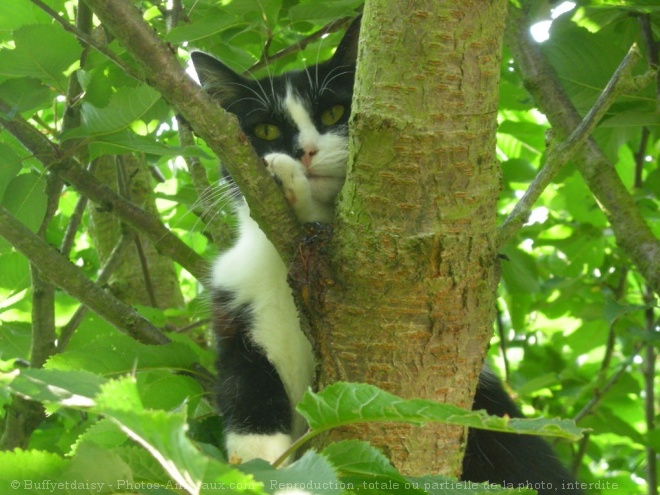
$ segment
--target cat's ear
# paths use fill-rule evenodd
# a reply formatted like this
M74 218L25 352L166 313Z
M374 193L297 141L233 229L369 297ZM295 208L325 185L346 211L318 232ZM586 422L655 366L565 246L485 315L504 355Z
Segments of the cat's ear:
M239 96L241 89L246 83L246 79L212 56L199 51L193 51L190 56L194 67L203 88L224 106Z
M337 65L344 66L355 66L357 58L359 37L360 32L361 14L358 17L354 19L346 31L332 58L332 62Z

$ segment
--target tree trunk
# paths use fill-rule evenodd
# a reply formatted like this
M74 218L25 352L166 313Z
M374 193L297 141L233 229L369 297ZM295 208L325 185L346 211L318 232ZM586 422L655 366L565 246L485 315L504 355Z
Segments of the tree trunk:
M136 233L126 226L110 211L105 211L94 204L90 204L91 225L89 229L103 264L117 244L123 232L134 237L132 248L127 250L118 268L113 274L108 284L111 292L119 299L130 304L138 304L165 309L170 308L182 308L184 303L172 261L168 258L159 254L152 243L146 236ZM95 174L98 180L115 188L118 183L120 193L150 213L156 213L155 200L148 170L144 161L131 155L108 156L97 159Z
M347 182L340 200L338 221L331 247L334 284L327 284L320 317L311 318L320 359L320 386L339 380L367 382L404 397L420 397L470 407L478 375L492 330L498 276L496 242L496 204L501 176L494 156L499 75L506 2L502 0L399 2L376 0L365 3L352 122L352 155ZM420 428L397 425L367 424L333 431L330 439L363 438L384 449L397 468L407 474L438 473L458 475L465 436L461 429L432 426Z

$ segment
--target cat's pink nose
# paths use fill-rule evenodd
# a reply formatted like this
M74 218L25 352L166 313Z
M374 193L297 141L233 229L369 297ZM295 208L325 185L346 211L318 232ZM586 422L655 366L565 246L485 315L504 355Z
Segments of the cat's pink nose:
M310 168L312 159L318 152L319 151L315 148L311 148L309 149L305 149L301 158L302 163L306 169Z

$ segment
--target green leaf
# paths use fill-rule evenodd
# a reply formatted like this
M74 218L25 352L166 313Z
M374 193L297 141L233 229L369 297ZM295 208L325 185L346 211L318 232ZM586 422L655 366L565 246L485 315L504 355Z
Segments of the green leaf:
M93 398L100 390L106 380L98 375L84 371L68 371L37 369L23 369L11 383L10 387L12 391L34 400L53 403L65 406L80 407L91 407L94 403Z
M2 203L14 216L31 230L35 233L43 220L46 209L45 181L42 176L37 176L36 174L29 173L19 175L10 181L7 187L3 198Z
M513 294L526 294L535 293L540 291L539 276L536 260L529 254L517 248L507 246L501 251L508 259L502 261L501 265L502 273L502 278L506 286L507 291Z
M139 400L136 384L130 377L118 380L113 380L97 398L98 404L98 411L115 422L128 436L147 450L166 470L170 476L190 493L198 493L204 471L204 460L185 435L185 413L166 413L162 411L146 411L136 406L135 401ZM129 400L132 406L126 404L125 399Z
M66 79L63 73L73 65L79 59L82 48L75 38L56 25L41 24L22 27L14 32L15 50L3 49L0 53L0 75L11 77L30 77L49 82L55 85L63 94L66 86Z
M133 122L145 115L160 99L160 95L157 91L146 85L141 85L135 88L122 87L111 97L107 106L100 108L86 102L82 102L81 116L82 122L80 127L69 131L64 134L62 139L78 138L101 134L110 134L125 129Z
M502 169L504 181L507 183L514 182L520 182L525 183L530 182L537 176L537 169L527 160L518 158L508 160L502 163Z
M15 178L22 169L21 159L20 158L11 147L3 143L0 143L0 201L4 196L5 192L11 180Z
M638 28L624 23L614 26L609 26L596 33L591 33L585 29L577 28L568 16L562 16L553 22L550 39L541 46L560 79L571 100L580 113L584 114L593 104L626 54L635 39Z
M0 30L16 30L22 26L43 23L49 23L53 20L45 14L41 9L31 3L25 2L6 2L0 2Z
M125 335L115 334L93 340L87 344L52 356L45 365L47 369L78 370L82 369L103 375L122 374L138 370L169 369L190 369L197 360L197 356L187 345L175 342L166 345L158 346L142 344Z
M12 251L4 252L0 248L0 287L10 289L13 293L29 287L31 282L28 260L20 253Z
M244 23L232 15L230 15L219 9L213 9L208 18L191 24L177 26L168 33L164 38L171 43L178 43L196 41L208 37L217 36L225 30L236 27Z
M408 477L407 480L410 486L421 490L430 495L465 495L469 494L473 495L484 494L522 494L535 495L537 492L531 488L514 486L504 488L500 488L491 483L482 484L469 481L460 481L441 476L426 475L419 477Z
M121 430L117 424L106 418L102 418L95 423L79 436L76 442L71 449L71 454L75 454L80 446L85 443L93 443L99 446L111 449L122 445L127 442L126 436Z
M199 383L189 376L178 375L174 374L169 370L158 370L140 373L136 376L141 399L146 408L170 410L180 407L181 405L190 401L190 407L194 408L199 401L199 399L204 393Z
M131 377L115 380L105 386L96 399L98 405L94 410L112 420L132 439L148 451L160 464L172 479L190 494L209 493L218 492L207 488L206 483L216 488L220 483L233 484L242 487L236 493L258 491L258 486L251 477L245 475L233 468L206 456L186 436L187 428L185 412L172 412L144 410L135 404L138 394L136 383ZM125 405L126 398L133 406Z
M331 444L323 450L323 454L339 472L343 483L359 487L360 493L405 493L409 495L426 493L424 491L414 486L390 464L389 460L377 449L367 442L355 440L349 440Z
M355 15L355 9L360 6L363 2L362 0L339 0L332 2L313 2L301 3L292 7L289 11L289 17L292 21L319 22L319 23L338 19L344 17Z
M70 493L114 493L116 488L120 488L120 484L124 483L129 484L134 482L131 468L118 455L91 442L85 442L80 445L63 478L70 482L69 486L74 486L78 483L85 483L76 489L72 489Z
M572 421L566 420L538 418L534 419L506 418L488 415L483 411L469 411L454 405L422 399L403 399L371 385L340 382L331 385L317 394L306 392L296 409L306 418L311 429L316 433L340 426L363 422L402 422L420 425L432 422L514 433L531 434L568 439L574 441L581 438L582 430L576 427Z
M276 469L266 462L260 460L247 463L240 466L241 470L253 476L256 481L261 482L270 493L295 491L323 495L336 495L342 492L340 481L333 467L324 456L310 450L294 463L284 468Z
M6 360L19 358L28 360L29 356L31 340L31 324L25 322L9 321L0 321L0 359Z
M142 136L138 135L129 130L124 130L117 133L94 136L89 142L90 160L104 155L121 154L136 152L160 156L192 156L209 159L212 158L197 146L177 147L164 144L158 141L154 137Z
M12 107L15 113L23 113L37 108L43 105L48 105L50 100L54 97L52 89L39 80L32 78L18 78L16 79L10 79L0 84L0 98Z
M647 305L643 305L621 304L619 301L615 300L611 297L605 297L604 318L609 326L613 324L619 317L632 313L641 312L649 308L655 307L655 303L651 303Z
M53 487L46 486L38 492L34 484L39 482L59 480L62 472L69 466L71 461L62 458L57 454L41 451L17 449L13 451L0 451L0 493L7 494L17 494L52 493Z

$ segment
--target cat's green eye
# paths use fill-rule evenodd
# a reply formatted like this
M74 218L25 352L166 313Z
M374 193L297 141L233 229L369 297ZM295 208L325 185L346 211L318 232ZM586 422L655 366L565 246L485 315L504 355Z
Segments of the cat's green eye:
M336 124L342 117L344 115L345 109L344 105L338 104L330 107L322 112L321 117L321 121L324 125L329 126Z
M259 138L264 140L271 141L278 139L281 135L281 131L276 125L270 124L258 124L254 129L254 134Z

